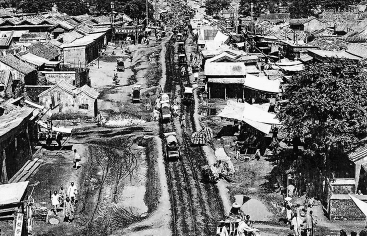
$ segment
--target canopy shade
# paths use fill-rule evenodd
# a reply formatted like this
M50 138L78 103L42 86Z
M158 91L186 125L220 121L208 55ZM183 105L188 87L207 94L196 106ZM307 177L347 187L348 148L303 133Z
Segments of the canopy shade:
M227 105L225 107L218 116L220 117L227 118L244 121L251 126L264 133L267 134L270 132L272 124L280 124L279 120L276 119L274 114L269 113L247 103L237 103L232 101L228 101Z
M280 91L280 81L278 80L269 80L267 77L263 76L256 76L249 74L247 74L246 77L244 84L244 86L255 90L263 91L271 93L279 93Z
M29 182L25 180L25 182L12 183L8 184L4 184L0 185L0 192L3 194L0 194L0 206L3 205L14 204L19 203L22 199L24 195L27 188Z
M367 218L367 203L362 201L355 197L349 194L350 197L358 207L363 213Z

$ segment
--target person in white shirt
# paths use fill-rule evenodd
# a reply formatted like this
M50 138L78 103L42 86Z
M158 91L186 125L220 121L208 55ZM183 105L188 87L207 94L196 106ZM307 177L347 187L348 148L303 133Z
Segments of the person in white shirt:
M77 151L78 150L74 149L74 158L73 160L74 166L72 167L78 169L80 166L81 157Z
M74 182L71 182L70 186L68 187L67 196L70 197L71 202L74 203L75 201L76 196L77 192L77 189L75 185L74 186Z

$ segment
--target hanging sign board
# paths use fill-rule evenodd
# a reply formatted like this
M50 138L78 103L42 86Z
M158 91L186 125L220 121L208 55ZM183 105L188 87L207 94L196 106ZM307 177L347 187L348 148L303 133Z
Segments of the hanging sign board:
M115 30L115 34L126 34L135 33L136 29L139 33L142 32L143 32L143 25L139 25L135 26L126 26L116 27Z

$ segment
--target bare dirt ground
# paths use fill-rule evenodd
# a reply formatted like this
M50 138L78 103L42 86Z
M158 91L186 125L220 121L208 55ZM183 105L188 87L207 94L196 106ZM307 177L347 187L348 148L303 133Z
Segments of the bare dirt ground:
M123 54L121 48L108 47L105 56L91 64L90 73L91 85L101 93L98 106L100 110L108 120L121 120L125 118L144 121L139 125L128 127L119 127L119 122L115 128L98 127L92 123L79 123L75 128L73 135L68 144L67 150L57 151L42 150L40 157L46 161L36 174L29 179L30 183L41 182L35 187L33 195L38 207L43 206L51 208L50 199L50 191L58 190L61 186L68 187L71 182L75 182L78 189L75 220L71 223L62 222L63 217L62 211L58 211L59 224L52 225L39 221L35 221L33 235L170 235L170 207L160 139L154 136L158 134L158 126L156 122L150 122L152 110L147 110L145 105L151 101L146 95L153 99L161 79L160 54L163 43L152 40L150 45L129 46L133 56L132 62ZM119 85L114 85L112 79L116 65L116 60L119 56L125 58L126 72L117 72L121 81ZM142 84L143 102L132 104L130 94L134 83ZM73 157L71 149L77 149L82 157L82 166L79 170L72 169ZM71 122L60 122L65 126ZM115 55L111 55L113 50Z

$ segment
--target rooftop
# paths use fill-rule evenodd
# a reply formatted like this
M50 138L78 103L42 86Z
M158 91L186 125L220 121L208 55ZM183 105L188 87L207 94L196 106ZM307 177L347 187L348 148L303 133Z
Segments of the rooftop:
M18 71L25 75L30 73L36 70L35 68L19 59L13 55L9 54L0 57L0 62L1 62Z
M28 46L28 51L33 54L39 57L46 58L44 59L50 60L54 59L60 55L60 51L58 47L57 47L51 43L43 43L40 42L32 44L29 48Z
M23 121L25 119L32 116L33 110L33 109L25 107L15 107L14 109L9 111L10 112L1 116L0 117L0 142L1 142L7 138L10 133L11 132L17 129L17 128Z
M86 94L90 97L94 99L97 99L99 95L99 94L96 90L92 88L87 85L82 86L79 90L80 90L80 91L85 93Z
M246 67L244 63L238 62L229 62L227 63L205 63L205 69L204 67L205 75L208 76L242 76L246 74Z

